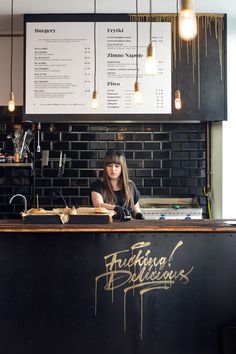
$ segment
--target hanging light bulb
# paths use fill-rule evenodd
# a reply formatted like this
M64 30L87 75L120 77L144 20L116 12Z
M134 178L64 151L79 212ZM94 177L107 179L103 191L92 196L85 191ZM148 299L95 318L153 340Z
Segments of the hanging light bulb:
M91 105L92 109L96 109L98 106L98 95L97 91L93 91L92 96L92 100Z
M151 43L150 43L147 48L147 55L145 65L145 71L147 75L154 75L156 72L156 63L155 52L155 48L153 44Z
M10 67L10 92L9 97L8 108L9 112L14 112L15 110L15 96L12 89L13 75L13 0L11 2L11 50Z
M181 95L180 90L177 89L175 92L175 103L174 101L175 105L175 109L177 110L180 110L182 108Z
M179 36L184 40L191 40L195 38L197 34L197 25L195 12L193 10L192 4L192 0L181 0L181 11L179 17Z
M150 38L150 42L147 48L147 53L145 65L145 71L147 75L154 75L156 72L156 65L155 52L155 48L152 42L152 0L149 1L150 5L150 10L149 14L150 22L150 28L149 32Z
M97 70L96 66L97 62L96 53L96 0L94 0L94 89L92 94L92 98L91 105L92 109L97 109L98 105L98 93L96 89L96 74Z
M15 97L13 92L11 92L9 96L8 107L9 112L14 112L15 110Z
M139 69L138 60L139 54L139 50L138 46L139 36L138 25L139 21L138 16L138 0L136 0L136 80L134 84L134 102L137 104L141 104L142 102L142 97L141 86L139 82L138 83Z
M142 96L141 87L140 83L136 81L134 85L134 102L137 104L141 104L142 102Z
M175 39L176 43L176 79L175 86L176 88L179 87L179 59L180 61L179 54L179 47L178 28L179 10L179 0L176 0L176 23L175 21L176 29L176 35ZM176 110L180 110L182 108L181 95L180 90L178 89L175 90L174 106Z

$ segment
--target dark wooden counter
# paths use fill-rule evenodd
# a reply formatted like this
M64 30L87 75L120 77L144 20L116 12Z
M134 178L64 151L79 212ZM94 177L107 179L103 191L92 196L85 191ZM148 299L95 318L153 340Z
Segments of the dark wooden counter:
M181 354L185 353L198 354L215 354L224 353L222 349L226 344L236 354L233 345L236 329L236 309L235 305L236 291L235 273L236 265L236 228L235 221L219 220L175 220L114 222L108 225L56 224L25 224L21 221L1 220L0 225L0 301L1 354L65 354L92 354L97 353L112 354ZM225 343L225 339L232 340L232 344Z
M142 221L132 220L128 222L114 222L108 225L90 224L80 224L76 225L64 224L26 224L20 220L0 220L0 232L24 232L28 233L32 232L36 233L47 232L59 232L57 233L68 232L84 233L91 232L104 232L108 233L119 232L127 232L131 233L136 232L220 232L236 232L236 219L234 220L170 220L146 221ZM232 224L229 222L232 221Z

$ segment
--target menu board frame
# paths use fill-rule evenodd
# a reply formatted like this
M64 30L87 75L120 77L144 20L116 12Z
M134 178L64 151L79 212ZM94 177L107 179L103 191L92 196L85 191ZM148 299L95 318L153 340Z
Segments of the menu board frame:
M197 97L198 91L196 84L192 84L191 75L191 68L185 68L186 64L184 60L179 64L179 80L180 86L183 86L186 93L186 97L184 97L182 110L178 111L174 109L173 102L176 79L176 70L172 70L171 105L171 113L156 113L152 114L144 113L124 114L126 113L106 114L93 113L85 114L72 114L68 113L54 114L44 114L32 113L28 114L25 109L26 105L26 49L27 33L26 28L26 24L30 22L95 22L130 22L132 17L128 14L35 14L28 14L24 16L24 32L25 30L24 42L24 119L39 122L110 122L142 122L195 121L214 121L227 120L226 62L226 14L224 18L223 45L223 80L219 80L215 73L215 69L210 58L210 64L207 63L208 59L202 55L201 60L202 70L201 75L205 78L202 86L204 91L211 92L211 98L202 96L201 101L201 108L197 104ZM212 52L212 58L218 49L214 42L214 39L209 39L209 52ZM202 42L202 36L199 35L200 39L200 45L205 46ZM204 74L207 73L207 78Z

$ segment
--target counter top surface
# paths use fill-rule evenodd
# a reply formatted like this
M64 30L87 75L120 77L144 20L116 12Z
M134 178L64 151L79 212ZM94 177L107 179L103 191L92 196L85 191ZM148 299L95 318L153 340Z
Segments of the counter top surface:
M84 233L91 232L104 232L108 233L115 232L220 232L236 232L236 219L226 220L207 220L158 220L154 221L148 220L143 221L137 220L132 220L128 222L115 222L108 224L43 224L26 224L20 220L0 220L0 232L5 233L15 232L36 233L53 232L51 233L59 232L57 233L68 232Z

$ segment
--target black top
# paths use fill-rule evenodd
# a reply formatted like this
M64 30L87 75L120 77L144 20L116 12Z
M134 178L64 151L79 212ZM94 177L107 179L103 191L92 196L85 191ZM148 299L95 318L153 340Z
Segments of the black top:
M91 188L91 192L93 191L98 193L102 195L103 199L104 197L104 185L103 181L99 180L98 180L92 184ZM139 191L138 191L136 186L134 182L130 180L129 183L130 183L131 193L133 199L134 205L139 201L140 195ZM124 206L123 191L121 190L117 190L119 191L114 191L116 198L115 205L117 205ZM128 207L128 208L131 212L131 202Z

